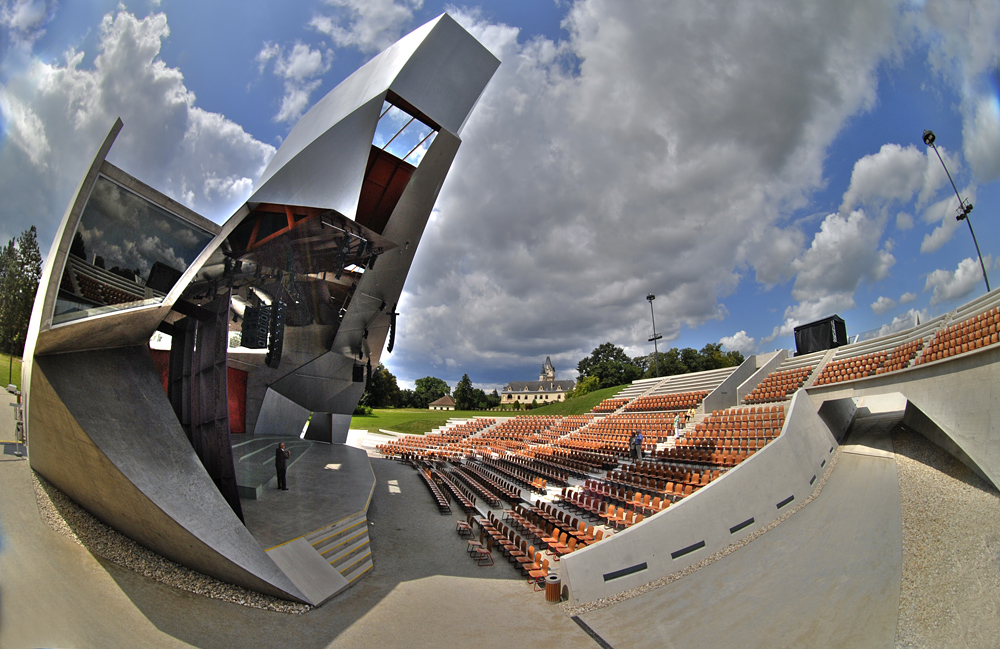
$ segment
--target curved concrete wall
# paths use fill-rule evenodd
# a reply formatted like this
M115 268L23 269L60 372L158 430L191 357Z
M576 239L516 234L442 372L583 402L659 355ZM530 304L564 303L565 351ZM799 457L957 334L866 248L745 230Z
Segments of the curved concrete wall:
M159 376L145 346L37 357L29 415L40 430L59 430L61 435L36 435L30 445L31 466L86 510L141 544L177 562L223 580L278 597L306 602L302 595L259 546L228 505L199 460L167 401Z
M769 524L811 493L816 480L822 475L837 444L836 439L804 391L798 391L792 400L781 435L745 461L690 497L660 513L606 540L564 557L560 570L563 583L568 586L571 603L584 603L636 587L686 568ZM840 423L845 429L854 410L842 410Z
M816 403L845 398L858 398L899 393L909 402L904 421L963 462L995 486L1000 486L1000 377L1000 344L946 359L919 365L895 372L826 386L807 388L810 398Z

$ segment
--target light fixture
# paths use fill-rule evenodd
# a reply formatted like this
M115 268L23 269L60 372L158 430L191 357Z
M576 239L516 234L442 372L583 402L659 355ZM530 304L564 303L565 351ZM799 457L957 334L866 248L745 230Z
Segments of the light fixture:
M990 289L987 273L985 266L971 222L969 215L973 209L973 205L968 201L961 197L942 157L935 144L936 137L932 130L925 130L923 134L923 142L934 150L946 172L948 178L959 201L959 213L955 219L959 221L966 220L975 245L986 285L988 293Z
M658 354L657 341L662 338L662 335L656 333L655 322L655 317L653 313L653 300L655 300L655 295L650 293L645 297L650 304L652 324L653 324L653 335L647 340L654 343L654 361L655 375L659 377L658 362Z

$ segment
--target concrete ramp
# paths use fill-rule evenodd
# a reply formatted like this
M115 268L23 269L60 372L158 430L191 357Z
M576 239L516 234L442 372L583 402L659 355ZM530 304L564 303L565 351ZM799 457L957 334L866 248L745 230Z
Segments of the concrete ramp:
M903 413L869 415L854 422L846 440L855 450L842 453L820 496L789 519L732 554L680 580L618 604L584 614L579 617L612 647L698 647L702 646L779 647L893 647L899 603L902 565L901 513L896 464L891 454L884 456L883 441Z
M350 585L347 579L324 559L308 541L301 537L290 542L267 551L272 560L276 563L306 597L312 606L319 606Z

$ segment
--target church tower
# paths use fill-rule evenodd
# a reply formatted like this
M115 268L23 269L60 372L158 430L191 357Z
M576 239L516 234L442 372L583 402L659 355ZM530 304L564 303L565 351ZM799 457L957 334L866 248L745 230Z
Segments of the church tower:
M551 362L550 357L547 356L543 365L539 379L539 381L555 381L555 370Z

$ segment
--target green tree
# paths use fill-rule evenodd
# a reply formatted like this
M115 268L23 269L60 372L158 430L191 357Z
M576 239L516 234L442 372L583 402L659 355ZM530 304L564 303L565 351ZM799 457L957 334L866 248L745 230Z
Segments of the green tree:
M370 381L360 403L376 408L394 407L398 404L400 393L395 376L380 363L372 372Z
M586 377L581 377L574 388L566 396L567 399L579 397L599 389L600 385L600 379L595 376L590 376Z
M643 378L651 378L657 376L668 376L741 365L745 359L739 351L723 352L720 343L708 343L702 350L697 351L690 347L682 349L672 348L666 352L661 352L657 357L657 363L652 362L653 354L649 355L648 365ZM656 375L657 366L660 371Z
M471 410L477 408L476 396L474 388L468 374L463 374L463 376L456 386L453 396L455 400L457 410Z
M723 352L721 343L709 343L699 352L703 359L703 369L718 369L726 367L737 366L743 363L745 359L739 351Z
M430 376L415 380L414 400L413 407L420 408L427 408L429 404L445 395L449 395L451 390L447 383L444 380Z
M17 356L22 356L29 321L41 273L42 258L37 243L36 227L32 226L15 240L11 239L0 254L0 343L3 350Z
M400 391L397 400L396 406L400 408L415 408L419 407L417 404L417 398L414 390L406 389Z
M578 364L578 371L581 377L595 376L600 380L600 389L630 383L643 375L643 369L624 353L624 348L614 346L611 342L606 342L593 350L591 355L581 360Z
M486 409L491 409L498 408L501 402L501 398L496 389L494 389L491 394L487 395L486 400Z

